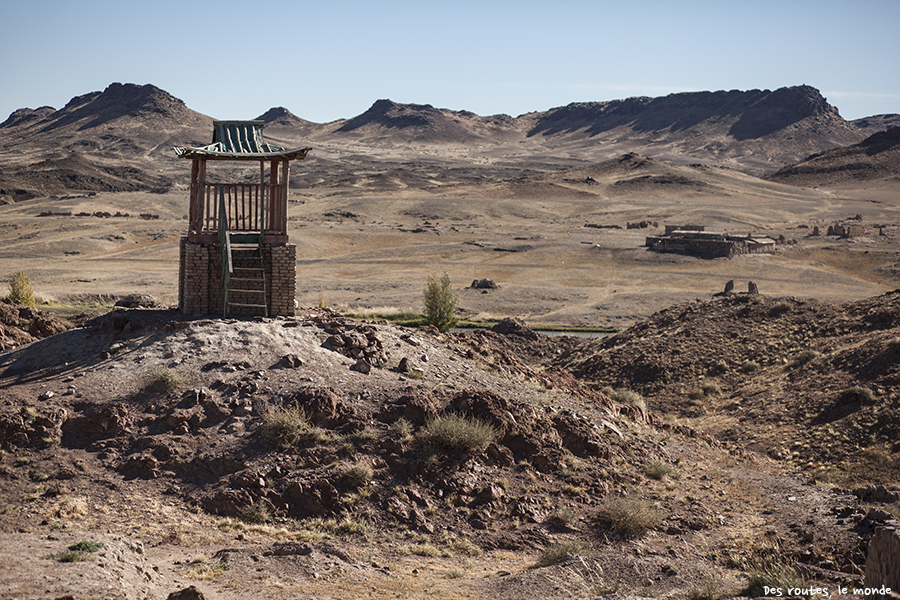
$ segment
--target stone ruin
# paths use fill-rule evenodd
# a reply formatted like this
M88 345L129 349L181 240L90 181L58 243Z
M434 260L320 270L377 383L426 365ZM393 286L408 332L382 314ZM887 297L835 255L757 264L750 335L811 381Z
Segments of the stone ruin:
M657 252L682 254L706 257L731 257L742 254L748 254L775 253L776 240L766 236L740 236L728 235L723 232L707 231L705 226L697 225L686 225L678 226L666 225L664 236L647 236L645 244L649 249Z
M840 224L829 225L826 235L831 236L836 236L849 239L863 237L867 234L864 226L860 224Z

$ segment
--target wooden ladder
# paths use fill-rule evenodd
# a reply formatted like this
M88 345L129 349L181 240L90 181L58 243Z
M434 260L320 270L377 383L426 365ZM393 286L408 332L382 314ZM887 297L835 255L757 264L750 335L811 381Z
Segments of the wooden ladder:
M226 317L235 309L248 309L262 312L264 316L268 316L268 309L261 233L249 233L227 232L226 237L228 274L224 279L224 313Z
M227 318L233 309L249 309L262 312L267 318L269 314L268 309L263 252L263 232L235 232L229 231L224 195L220 189L218 233L221 254L223 301L223 315Z

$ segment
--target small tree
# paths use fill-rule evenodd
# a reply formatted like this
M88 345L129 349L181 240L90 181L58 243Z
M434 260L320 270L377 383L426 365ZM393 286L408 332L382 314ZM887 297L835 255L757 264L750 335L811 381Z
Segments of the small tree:
M20 271L13 275L13 277L9 284L10 290L8 297L9 299L26 306L33 307L35 303L34 293L27 275L24 272Z
M458 298L453 291L449 275L445 272L439 280L436 275L429 276L424 294L425 310L425 318L427 323L436 327L442 332L447 332L457 324L456 312L458 305Z

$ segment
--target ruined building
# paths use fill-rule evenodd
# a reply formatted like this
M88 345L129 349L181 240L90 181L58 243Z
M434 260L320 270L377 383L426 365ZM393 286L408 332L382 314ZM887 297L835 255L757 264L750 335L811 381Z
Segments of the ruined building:
M644 244L650 249L657 252L677 253L705 257L730 257L741 254L762 253L775 253L776 241L766 236L733 236L720 232L706 231L705 226L690 225L684 226L672 226L666 225L666 234L659 236L648 236Z

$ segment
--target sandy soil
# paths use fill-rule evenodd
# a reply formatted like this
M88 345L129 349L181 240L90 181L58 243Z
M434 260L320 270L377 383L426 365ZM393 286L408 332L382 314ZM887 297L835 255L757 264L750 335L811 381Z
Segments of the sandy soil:
M897 287L897 197L883 190L827 192L767 184L762 190L756 180L730 173L712 192L684 192L667 195L648 190L617 197L567 195L557 187L547 196L508 198L509 190L463 189L428 196L420 192L357 196L348 191L333 195L296 190L290 209L289 235L298 248L297 299L301 305L326 304L343 308L389 307L420 310L422 290L428 275L447 271L460 295L464 317L520 317L532 323L625 326L672 304L711 296L732 279L740 287L754 280L762 293L839 301L871 296ZM6 277L24 269L39 294L65 302L118 297L131 293L150 293L169 305L176 302L178 240L184 233L185 194L121 193L62 199L38 199L0 207L0 260ZM651 253L643 247L645 235L660 232L664 224L698 222L733 232L780 234L797 245L780 246L777 255L708 259ZM811 231L859 214L870 235L854 240L808 236ZM465 289L474 279L492 278L501 288L488 293ZM658 228L625 229L627 222L656 221ZM127 215L117 217L75 216L99 212ZM65 216L37 216L45 212L72 213ZM139 213L159 215L159 219L140 219ZM622 227L597 229L585 224Z

